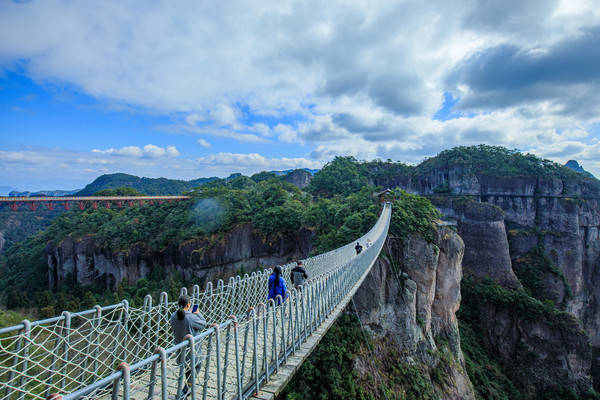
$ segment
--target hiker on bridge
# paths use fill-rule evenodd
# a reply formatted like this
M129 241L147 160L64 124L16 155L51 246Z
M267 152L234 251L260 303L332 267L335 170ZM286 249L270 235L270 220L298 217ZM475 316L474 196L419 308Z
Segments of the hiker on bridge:
M281 296L282 301L286 299L287 289L285 280L282 276L282 271L280 266L276 266L268 281L268 286L269 290L268 299L273 299L278 306L281 302L277 298L278 295Z
M178 300L178 310L173 313L170 319L175 344L181 343L188 334L195 336L204 331L207 325L206 321L195 306L191 311L191 301L189 296L185 295L181 295ZM182 399L187 396L191 386L191 367L188 366L185 373L186 379L182 392ZM180 350L177 362L190 364L190 352L185 348ZM196 371L200 370L200 357L196 357ZM198 348L196 352L198 355ZM187 356L183 356L187 353Z
M297 289L304 284L305 279L308 279L308 275L303 267L303 263L300 259L298 262L297 260L297 264L291 271L291 281L295 288Z
M357 255L361 253L363 248L362 245L361 246L359 242L358 241L355 247L355 250Z

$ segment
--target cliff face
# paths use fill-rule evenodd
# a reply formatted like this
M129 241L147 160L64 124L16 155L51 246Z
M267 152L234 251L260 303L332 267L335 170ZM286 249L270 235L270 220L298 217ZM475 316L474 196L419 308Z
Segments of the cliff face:
M532 177L513 177L507 178L486 176L460 167L449 167L431 171L423 176L408 178L402 188L411 192L433 196L432 200L445 215L456 219L458 231L465 243L464 271L477 277L488 277L509 288L518 288L522 286L517 276L527 272L523 267L531 267L527 260L536 252L548 264L545 270L535 270L524 278L532 279L542 297L573 314L583 330L571 346L551 348L561 342L559 332L551 333L547 328L542 330L543 320L537 323L524 323L508 310L484 310L482 319L489 335L486 345L494 352L500 355L508 367L514 361L505 351L507 343L499 338L506 336L508 341L528 343L533 340L554 352L563 351L562 361L555 365L547 365L549 371L546 375L552 377L552 367L572 375L569 381L573 384L584 381L590 370L585 351L585 330L593 347L595 357L591 368L598 388L600 380L600 262L600 183L592 180L575 181ZM523 384L534 383L539 375L531 371L529 375L520 377ZM563 365L570 354L578 354L576 365ZM468 195L469 201L456 196Z
M310 183L312 179L312 175L308 171L301 169L297 169L292 171L283 177L283 180L294 185L300 189L307 187Z
M479 305L479 318L483 341L486 346L495 350L501 363L505 366L507 373L523 393L532 398L538 398L545 392L558 391L564 388L572 388L578 393L586 393L592 384L590 373L592 355L587 335L581 328L579 321L571 314L565 313L556 315L552 318L545 317L527 318L521 315L511 308L496 304L488 303Z
M361 321L375 334L376 358L382 360L390 359L389 353L398 354L402 363L414 366L433 387L437 397L445 399L474 399L473 389L465 369L464 358L461 350L456 313L460 304L460 283L462 275L461 263L464 250L463 242L457 234L447 228L439 228L435 243L429 243L417 236L403 239L388 238L383 253L354 297L354 301ZM356 364L357 369L364 372L372 368L371 360L359 359ZM374 375L385 373L392 365L378 365Z
M71 274L81 285L89 285L100 282L110 285L124 280L131 284L146 276L155 268L164 268L168 272L178 271L188 280L193 277L213 281L230 277L241 271L251 272L264 265L269 266L304 257L310 252L312 232L304 229L295 234L265 237L261 232L252 229L251 224L242 224L219 238L198 239L180 243L172 243L160 252L151 251L145 244L137 244L126 250L115 252L104 250L96 245L91 237L85 237L77 240L67 238L57 245L50 245L45 249L48 259L50 288L58 288L63 284L67 275Z

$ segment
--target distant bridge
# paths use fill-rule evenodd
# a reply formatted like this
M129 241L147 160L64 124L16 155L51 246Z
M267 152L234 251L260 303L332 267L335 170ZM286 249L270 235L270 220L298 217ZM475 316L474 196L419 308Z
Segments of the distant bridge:
M66 311L57 317L31 322L26 320L16 326L0 329L0 399L60 399L64 400L87 399L184 399L184 387L188 381L191 386L191 399L241 400L246 399L272 399L279 393L349 302L368 274L378 257L386 239L391 215L391 203L385 203L377 222L368 233L342 247L305 260L305 267L310 279L297 289L290 287L288 297L283 301L267 300L269 269L240 277L232 277L227 284L220 280L215 287L209 281L204 292L194 285L191 298L210 325L208 329L194 337L189 334L183 342L174 346L169 320L177 305L163 292L155 306L151 296L147 294L142 308L131 307L126 300L113 305L74 313ZM284 279L289 282L292 263L282 267ZM366 247L358 256L353 248L357 240ZM187 288L182 288L181 293L187 294ZM366 248L367 240L373 243Z
M0 196L0 205L7 203L12 211L17 211L20 206L25 206L32 211L36 211L40 205L44 205L48 210L54 210L57 205L61 205L65 210L70 210L72 205L76 205L80 210L84 210L89 204L94 210L100 207L110 208L113 206L120 208L126 205L130 207L137 205L151 204L150 205L183 200L191 198L188 196L67 196L63 197L41 196L33 196L29 197L23 196Z

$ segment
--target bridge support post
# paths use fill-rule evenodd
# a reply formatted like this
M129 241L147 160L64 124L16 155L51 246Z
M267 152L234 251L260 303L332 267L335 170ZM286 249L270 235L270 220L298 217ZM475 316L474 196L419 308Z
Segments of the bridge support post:
M286 362L287 360L287 348L286 344L285 327L286 322L285 317L285 311L286 303L282 302L279 307L280 312L281 326L281 346L283 358ZM291 299L290 301L287 301L287 303L290 303ZM279 358L276 360L279 361Z
M259 389L259 381L258 358L258 343L257 326L258 322L256 310L253 308L251 308L252 317L253 333L253 354L254 358L253 363L254 372L255 388L255 393L258 393Z
M61 343L64 339L63 335L65 334L66 317L63 313L60 325L59 325L56 344L52 352L52 358L48 372L47 383L46 382L47 387L46 394L48 400L52 396L59 394L51 394L50 391L52 389L52 385L56 363L57 363L57 355L59 351Z
M94 374L97 374L98 370L98 355L100 347L100 329L95 329L96 333L95 334L94 346L93 359L94 357L93 366ZM96 311L96 328L99 328L101 324L102 313L102 309L100 305L95 305Z
M190 380L189 385L190 383L191 396L192 400L196 400L196 358L195 339L190 333L183 338L189 341L189 362ZM186 381L185 385L189 384Z
M86 202L84 201L79 201L78 204L78 206L80 210L84 210L85 208Z
M23 353L23 357L22 374L20 380L20 386L25 388L25 377L29 377L28 370L28 362L29 350L31 331L31 324L29 320L23 320L22 322L24 326L24 336ZM25 394L23 391L18 398L23 399Z
M123 306L123 314L124 312L123 318L122 327L121 329L123 333L124 340L127 334L127 327L129 320L129 303L126 299L122 300ZM128 349L126 345L126 344L122 345L121 359L127 359L128 355Z
M259 310L262 305L262 315L261 315L263 323L263 342L264 347L263 348L263 366L265 370L265 383L269 381L269 377L268 352L268 342L267 338L268 334L267 335L268 329L268 321L267 306L263 303L259 303Z
M112 400L117 400L118 398L119 384L122 378L123 382L123 400L130 400L130 367L128 363L122 361L117 368L117 370L122 372L121 378L116 379L113 383L112 396Z
M17 211L19 206L19 204L15 201L10 203L10 207L12 211Z
M234 345L235 351L236 373L238 399L241 400L242 398L242 376L240 370L240 357L239 340L238 323L235 314L231 316L234 332Z
M221 342L220 337L220 332L218 324L213 324L215 336L216 355L216 366L217 384L216 382L217 388L217 396L218 400L222 400L221 379L221 371L220 350L220 346Z
M64 317L64 323L66 334L63 340L63 366L68 365L69 361L69 342L71 323L71 313L65 310L62 314ZM64 389L66 384L66 375L63 375L61 382L61 389Z

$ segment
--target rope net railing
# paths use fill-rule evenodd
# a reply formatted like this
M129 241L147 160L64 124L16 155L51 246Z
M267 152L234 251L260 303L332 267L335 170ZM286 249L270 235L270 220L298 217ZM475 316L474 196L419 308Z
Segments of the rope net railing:
M33 322L26 321L16 326L0 329L0 399L44 399L60 393L56 398L73 399L123 398L128 399L180 399L191 388L191 399L246 399L260 387L318 326L355 284L365 275L378 256L387 235L392 207L386 203L377 222L369 232L357 240L337 249L305 260L304 265L310 279L298 290L288 285L289 297L278 306L271 300L267 301L269 269L240 277L232 277L226 284L221 280L214 286L209 282L202 293L196 284L192 289L191 297L210 326L204 333L174 346L169 318L177 308L176 302L171 302L165 292L161 293L158 303L154 304L151 296L147 295L141 308L131 307L127 301L75 313L64 311L61 316ZM364 246L368 238L373 244L357 256L353 247L358 240ZM294 264L282 265L284 279L290 283L290 271ZM188 293L187 288L182 288L181 293Z

